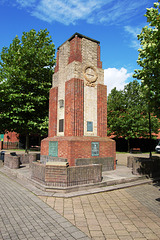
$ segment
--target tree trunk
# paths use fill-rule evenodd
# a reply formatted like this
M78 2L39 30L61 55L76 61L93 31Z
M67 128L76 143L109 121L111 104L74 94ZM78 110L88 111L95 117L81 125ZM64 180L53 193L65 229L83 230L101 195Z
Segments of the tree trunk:
M39 134L38 140L38 144L40 147L41 141L41 136Z
M128 152L130 152L130 139L127 140L128 144Z
M30 134L26 133L26 138L25 149L25 153L28 153L29 149L29 135Z

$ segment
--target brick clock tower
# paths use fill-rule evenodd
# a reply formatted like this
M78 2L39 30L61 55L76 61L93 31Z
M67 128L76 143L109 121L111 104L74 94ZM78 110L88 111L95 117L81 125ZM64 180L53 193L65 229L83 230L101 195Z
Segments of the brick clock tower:
M102 68L102 63L100 60L100 42L75 32L75 34L71 37L58 48L57 55L57 61L54 74L53 75L53 81L49 99L49 126L48 137L41 141L41 162L54 161L67 161L70 166L101 163L103 167L103 170L111 170L115 168L115 160L116 156L115 151L115 141L114 141L107 137L107 87L104 83L104 71Z

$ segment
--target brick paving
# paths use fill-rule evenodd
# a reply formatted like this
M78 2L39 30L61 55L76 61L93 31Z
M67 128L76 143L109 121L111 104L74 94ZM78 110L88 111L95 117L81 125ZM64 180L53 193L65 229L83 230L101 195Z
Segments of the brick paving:
M159 217L160 217L160 182L152 185L143 185L143 189L142 187L132 188L130 188L126 191L129 193L133 196L139 201L153 212Z
M132 239L136 240L151 239L155 240L160 238L160 183L154 184L145 184L137 186L127 187L122 184L117 185L117 189L112 186L102 190L94 188L90 193L84 190L82 196L75 193L61 197L43 191L30 184L25 182L23 177L19 173L17 179L14 171L6 172L0 171L0 240L19 239L36 240L46 240L50 239L54 240L61 239L89 239L98 240L123 239L128 240ZM117 155L118 165L126 165L126 159L127 155ZM116 172L108 172L107 176L111 174L113 179L116 177ZM123 178L126 173L122 168L121 178ZM22 168L23 172L28 171ZM6 173L10 178L6 177ZM23 186L17 183L20 182Z
M57 239L64 240L72 240L76 239L85 240L89 239L86 234L82 232L66 219L46 204L40 199L32 193L22 186L4 175L0 172L0 240L59 240Z
M137 240L152 239L156 240L160 239L160 207L159 196L160 198L159 186L149 185L144 185L123 189L82 196L67 198L63 198L49 197L41 196L40 198L82 231L88 235L91 239L98 240L108 240L112 239L128 240L132 239Z

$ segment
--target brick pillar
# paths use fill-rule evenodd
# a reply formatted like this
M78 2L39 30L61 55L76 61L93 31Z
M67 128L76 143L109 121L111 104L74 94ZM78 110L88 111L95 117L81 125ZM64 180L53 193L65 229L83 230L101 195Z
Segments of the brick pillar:
M100 45L97 45L97 66L98 68L102 68L102 62L100 60Z
M107 86L99 84L97 86L97 135L101 137L107 137Z
M53 137L57 135L57 115L58 99L58 87L54 87L56 88L52 88L50 89L49 104L49 130L48 135L49 137Z
M77 61L82 62L82 58L81 47L81 38L78 37L78 36L74 36L76 37L74 38L70 41L70 54L68 62L68 64L74 61Z
M54 71L55 73L58 72L59 68L59 49L57 52L57 56L56 65Z
M82 80L74 78L65 83L65 130L64 135L67 136L83 136L84 132L84 84L83 80Z

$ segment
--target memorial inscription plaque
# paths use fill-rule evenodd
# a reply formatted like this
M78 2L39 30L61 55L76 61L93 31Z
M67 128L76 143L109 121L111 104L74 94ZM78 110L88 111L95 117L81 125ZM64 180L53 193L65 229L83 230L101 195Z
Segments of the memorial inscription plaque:
M58 156L58 142L56 141L50 141L49 144L49 156L56 157Z
M99 142L92 142L91 144L92 156L99 156Z

